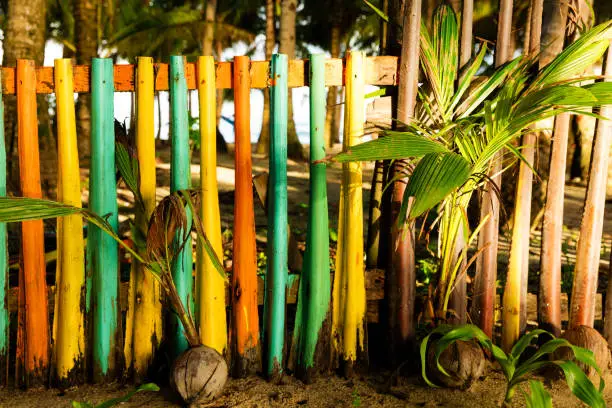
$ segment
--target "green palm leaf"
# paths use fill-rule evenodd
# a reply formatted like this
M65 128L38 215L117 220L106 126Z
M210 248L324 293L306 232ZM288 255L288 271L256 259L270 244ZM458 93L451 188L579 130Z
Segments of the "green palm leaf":
M467 181L470 176L471 170L470 164L461 155L451 152L443 153L430 153L424 156L415 168L408 182L404 195L402 206L406 209L409 197L414 197L414 201L410 209L409 218L416 218L433 207L444 199L450 192L459 187ZM406 211L401 209L398 222L401 226L404 223Z
M386 132L387 136L353 146L346 151L333 156L332 160L339 162L360 161L367 161L406 158L413 157L418 158L430 153L441 153L450 151L441 143L433 140L413 133L391 132Z

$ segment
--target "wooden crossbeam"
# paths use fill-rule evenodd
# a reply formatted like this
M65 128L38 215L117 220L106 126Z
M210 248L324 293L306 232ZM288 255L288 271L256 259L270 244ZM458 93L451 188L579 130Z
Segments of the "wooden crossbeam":
M384 85L397 85L397 57L387 56L379 56L366 58L366 71L365 80L366 84L383 86ZM114 86L116 92L134 92L135 74L135 65L114 65ZM291 60L289 64L288 86L292 88L308 86L308 60ZM325 67L325 86L344 86L344 65L342 59L327 59ZM251 88L267 88L269 84L269 61L252 61L250 66ZM36 92L40 94L49 94L54 92L54 67L38 67L36 71ZM79 93L90 93L90 65L76 65L74 69L74 92ZM216 88L221 89L228 89L233 87L232 69L233 62L218 62L216 66ZM168 64L158 63L154 65L155 79L155 91L165 91L169 90L168 79ZM15 68L9 67L2 67L2 93L7 94L15 94ZM196 89L196 83L195 64L189 62L186 66L186 75L188 90Z

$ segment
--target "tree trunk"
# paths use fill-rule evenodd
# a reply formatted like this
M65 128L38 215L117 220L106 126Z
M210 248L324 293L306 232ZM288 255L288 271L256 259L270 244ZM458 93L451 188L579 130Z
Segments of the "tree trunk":
M463 0L462 5L458 0L452 3L455 13L459 15L458 5L461 5L461 25L460 44L459 67L460 70L467 65L471 58L472 54L473 0ZM454 316L450 321L459 324L465 324L467 320L467 287L466 272L457 275L456 282L449 301L449 308L454 311ZM463 226L460 226L456 241L452 264L455 265L466 244L464 236ZM459 271L464 271L467 264L467 259L463 257Z
M534 131L524 134L522 141L522 153L527 163L521 162L519 168L519 174L517 183L514 216L514 224L512 230L512 239L506 286L503 298L503 316L502 345L505 351L509 351L526 327L526 308L529 260L530 229L533 174L530 166L534 162L536 138ZM529 44L528 55L535 56L540 50L541 27L542 19L543 0L532 0L531 9Z
M256 147L256 153L261 154L268 154L269 150L269 142L270 132L269 128L270 118L270 92L266 87L263 91L264 100L262 126L259 138ZM265 57L269 61L273 53L276 41L275 36L275 23L274 0L266 0L266 27L265 31L266 35L265 46Z
M474 284L474 292L472 312L472 320L491 338L493 334L497 271L497 260L499 227L500 203L493 187L489 186L481 195L480 204L481 208L480 217L481 223L486 217L490 217L483 226L479 234L478 249L482 252L476 262L476 272ZM497 39L495 54L495 64L497 68L511 59L511 53L509 47L512 31L512 18L513 0L500 0ZM499 154L492 162L489 170L490 182L495 184L496 188L501 188L501 158Z
M327 105L325 125L325 140L326 146L333 147L334 143L339 139L339 134L340 112L342 107L338 102L338 96L342 91L341 87L332 86L328 88L327 97ZM332 10L331 34L330 49L331 58L340 58L342 11L341 0L334 0Z
M297 0L281 0L281 10L279 40L279 53L287 55L289 60L293 60L295 56L296 34L296 24ZM298 160L302 160L305 158L303 149L298 137L295 126L295 122L293 116L292 91L290 88L288 96L288 114L287 145L287 151L288 157Z
M97 9L97 0L75 0L74 5L76 58L77 64L90 65L92 58L97 57L98 44ZM81 161L80 166L86 166L90 155L91 112L91 98L89 94L79 94L76 106L78 143L79 157Z
M593 327L598 274L605 205L605 196L607 172L612 138L612 128L608 120L598 120L596 128L584 209L582 218L580 234L576 252L576 261L572 291L569 327L573 328L582 325ZM612 75L612 52L609 48L604 58L603 73L608 76ZM600 108L599 114L603 117L609 117L612 113L612 108L608 106Z
M10 0L8 4L3 44L4 54L3 66L15 67L17 59L33 59L37 66L41 66L44 59L44 53L46 29L47 2L43 0L35 0L28 2ZM51 131L47 100L45 96L39 95L37 99L39 126L39 139L41 162L41 179L44 195L51 196L50 186L55 186L57 163L56 143ZM16 96L7 94L4 98L5 106L5 134L7 159L8 193L19 193L19 176L18 161L16 153L17 145Z
M389 327L391 360L393 365L402 361L414 344L415 332L414 312L416 283L413 222L408 222L403 225L398 225L399 214L408 178L403 176L393 183L391 210L391 242L390 255L391 263L387 273L385 289L388 300L388 323ZM405 2L403 17L401 48L399 72L399 81L397 93L397 102L395 106L394 117L398 119L398 123L408 123L414 113L418 84L419 60L419 46L421 11L421 0L410 0ZM408 162L403 160L397 160L394 166L395 177L405 175L410 171Z
M550 164L550 170L544 169L544 165L538 166L540 171L544 171L543 178L548 173L548 182L546 188L544 213L542 231L540 282L538 301L539 320L541 327L550 331L557 336L561 334L561 306L560 301L561 279L562 238L564 193L570 120L570 115L566 113L557 116L554 120L554 130L550 155L540 152L540 157L548 157ZM542 41L544 45L540 55L540 66L544 67L563 50L567 20L568 2L561 0L546 0L544 4L542 34ZM550 141L540 131L540 147L547 143L550 147Z
M201 43L202 55L207 56L211 56L213 52L214 32L214 28L217 5L217 0L207 0L205 7L205 26L203 34Z

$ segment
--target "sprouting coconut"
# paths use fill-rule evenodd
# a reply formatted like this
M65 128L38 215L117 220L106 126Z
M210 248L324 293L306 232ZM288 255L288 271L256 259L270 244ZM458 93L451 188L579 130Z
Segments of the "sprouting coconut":
M607 342L599 332L593 328L584 325L569 329L563 333L561 337L567 340L574 345L584 348L593 352L596 363L603 374L610 368L611 358L610 350ZM559 349L555 354L555 359L568 360L573 360L572 352L566 347ZM580 362L575 362L591 377L597 374L595 369Z
M427 353L427 371L428 375L442 385L452 388L468 389L474 381L483 376L485 367L485 357L481 347L474 341L464 341L458 340L447 347L439 357L438 362L442 367L450 376L447 376L438 369L435 359L435 352L437 341L434 341L429 345Z
M207 402L213 399L219 395L225 386L228 376L228 368L225 360L222 355L212 348L205 346L197 346L189 349L178 357L173 364L171 375L171 383L173 387L185 402L190 405L195 405Z

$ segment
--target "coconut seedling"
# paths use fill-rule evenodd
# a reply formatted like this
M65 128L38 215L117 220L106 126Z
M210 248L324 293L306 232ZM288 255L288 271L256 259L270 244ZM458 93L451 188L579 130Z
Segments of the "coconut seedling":
M448 358L449 347L457 347L475 339L484 349L488 351L499 364L506 379L506 390L502 406L508 407L521 383L527 382L532 374L548 366L559 367L564 374L566 382L573 394L591 407L606 407L602 393L604 384L599 368L591 351L573 345L565 339L556 338L550 333L543 330L535 330L521 337L507 354L500 348L492 343L491 339L481 330L472 324L454 327L444 325L438 327L422 340L420 352L422 367L422 375L427 384L433 387L438 387L431 380L427 372L428 358L437 366L438 379L446 383L456 381L461 373L456 368L459 363ZM550 400L550 395L540 386L529 385L533 394L526 396L528 406L544 407L543 402ZM584 371L572 360L591 368L599 374L600 380L599 388L596 388ZM430 338L439 337L432 353L428 356ZM560 351L567 352L567 358L560 359L555 356ZM550 338L540 346L536 346L539 337ZM529 405L529 403L537 400L537 405ZM455 367L454 371L448 370Z
M171 377L176 390L187 403L204 402L214 397L220 393L227 379L228 369L224 357L213 349L202 345L191 312L181 299L172 276L172 268L184 249L193 227L199 243L210 258L216 270L225 277L224 270L206 236L196 208L199 201L199 193L186 190L181 190L167 196L158 204L151 216L145 241L146 251L143 255L126 243L115 233L107 220L88 210L48 200L17 197L0 199L0 222L18 222L54 218L79 214L87 221L114 239L156 279L166 299L166 304L175 314L183 326L189 349L178 357L172 370ZM193 373L198 373L200 381L184 381L186 377L191 377ZM189 211L193 217L192 228L190 226Z
M454 83L456 64L446 64L447 58L457 55L457 26L455 16L448 7L443 6L436 14L431 37L426 30L422 30L421 61L425 75L425 84L419 92L421 101L415 119L406 124L407 130L400 132L386 132L387 136L355 146L335 156L333 160L343 162L350 161L392 159L410 157L414 158L415 168L406 187L399 222L415 218L436 207L437 212L439 271L435 287L432 320L447 321L449 300L458 276L464 274L475 256L469 260L465 268L461 268L461 261L468 258L466 248L458 258L454 256L458 233L463 232L467 248L477 234L482 223L471 232L467 220L467 206L473 193L489 187L487 173L494 158L506 151L506 157L524 159L519 149L512 145L530 125L564 112L585 114L586 109L612 102L611 85L605 82L580 86L577 76L587 67L599 59L608 45L612 22L603 23L589 31L541 70L534 70L534 59L520 57L494 71L490 76L467 92L486 53L484 45L460 80L455 92ZM408 201L413 202L408 211Z

